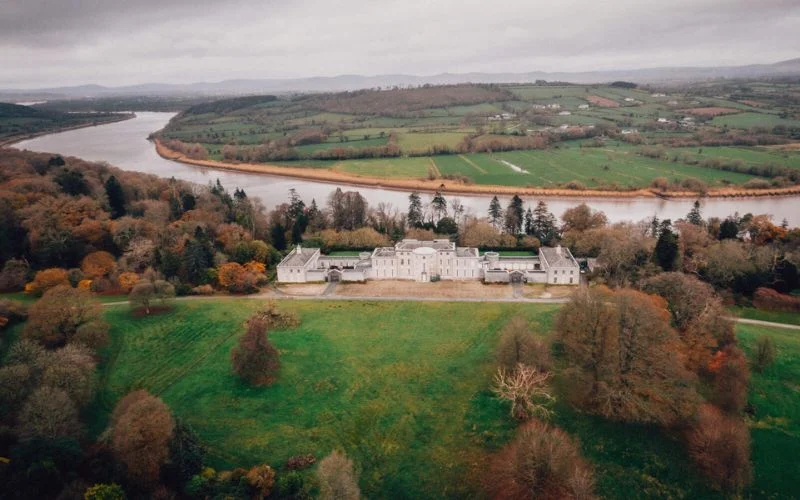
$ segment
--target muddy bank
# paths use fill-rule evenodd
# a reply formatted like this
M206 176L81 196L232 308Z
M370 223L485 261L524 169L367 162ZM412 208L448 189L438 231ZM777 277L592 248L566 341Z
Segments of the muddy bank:
M416 179L391 179L366 177L328 170L296 167L289 167L267 164L229 163L212 160L195 160L169 148L156 139L155 144L157 153L163 158L191 165L224 170L289 177L335 184L344 184L402 191L434 192L439 191L443 193L468 195L473 194L510 196L515 195L550 197L603 198L686 198L708 197L713 198L761 197L796 195L800 194L800 186L769 189L747 189L732 187L712 189L703 195L690 191L663 191L647 188L628 191L593 190L576 190L556 188L522 187L490 185L467 185L443 179L430 180Z

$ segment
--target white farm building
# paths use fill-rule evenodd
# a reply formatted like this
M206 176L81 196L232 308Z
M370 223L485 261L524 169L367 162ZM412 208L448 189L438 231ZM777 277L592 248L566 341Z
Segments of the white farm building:
M580 267L568 249L559 246L554 248L544 247L539 249L539 256L503 256L496 252L487 252L481 256L477 248L461 247L446 239L427 241L406 239L399 242L393 247L379 247L370 252L364 252L356 256L325 256L316 248L304 248L299 245L288 254L277 267L277 280L283 283L298 283L332 281L360 281L384 279L407 280L426 282L433 280L482 280L488 283L521 282L578 285L580 281Z

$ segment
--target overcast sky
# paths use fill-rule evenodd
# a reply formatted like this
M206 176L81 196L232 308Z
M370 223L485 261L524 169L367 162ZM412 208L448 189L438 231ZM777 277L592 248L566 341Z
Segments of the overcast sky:
M243 78L269 78L400 73L422 75L450 72L582 71L668 66L711 66L774 62L800 56L800 0L427 0L0 0L0 88L50 87L90 83L122 85L152 82L182 83Z

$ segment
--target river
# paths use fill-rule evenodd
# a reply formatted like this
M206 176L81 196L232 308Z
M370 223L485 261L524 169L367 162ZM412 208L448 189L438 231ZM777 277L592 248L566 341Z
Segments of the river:
M18 143L14 147L78 157L92 161L105 161L122 169L138 171L204 184L218 180L228 189L242 188L251 196L258 196L269 209L287 200L290 188L294 188L308 204L314 197L320 205L337 186L333 184L261 174L231 172L188 165L164 159L157 155L152 143L146 140L149 134L164 127L174 113L138 112L136 118L116 123L46 135ZM591 199L547 197L543 198L553 213L560 215L566 209L584 201L593 208L605 211L610 221L637 220L653 217L676 219L685 216L691 208L693 199L667 200L652 198ZM777 223L785 219L793 226L800 226L800 197L761 197L757 198L701 199L702 211L705 217L715 216L723 218L734 213L771 214ZM408 193L391 190L341 185L343 190L358 190L373 207L381 202L386 202L405 212L408 204ZM469 214L482 216L486 214L491 195L451 195L447 199L458 198ZM533 204L539 199L523 198L526 203ZM430 195L422 194L423 201L430 201Z

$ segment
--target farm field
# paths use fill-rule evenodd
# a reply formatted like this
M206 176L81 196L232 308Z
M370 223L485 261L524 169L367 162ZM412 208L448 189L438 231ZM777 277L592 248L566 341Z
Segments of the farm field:
M632 147L619 147L615 149L563 147L559 149L504 152L491 155L483 153L459 155L443 155L432 157L395 158L360 160L347 160L334 164L333 169L367 177L426 178L430 174L432 162L441 176L458 175L469 178L473 183L487 185L556 187L575 181L587 187L600 187L614 184L627 188L647 187L656 177L664 177L671 181L679 181L690 178L699 179L714 187L729 184L740 184L752 179L752 175L711 169L672 161L647 158L636 154ZM514 165L523 171L514 170ZM792 154L799 159L800 154Z
M360 465L362 493L371 498L401 497L412 498L471 497L479 494L480 477L488 455L510 439L514 429L507 409L489 393L497 333L511 316L522 313L545 336L558 306L521 304L396 303L280 301L280 306L296 312L303 319L299 329L271 333L270 338L282 354L279 382L268 388L249 388L231 375L229 354L247 316L260 306L257 300L222 300L179 302L171 313L135 320L125 307L110 307L106 317L112 324L112 342L101 368L102 389L96 405L94 432L100 432L115 401L132 388L146 388L164 399L174 413L187 420L210 448L211 463L218 467L245 466L265 462L280 467L289 456L305 453L323 455L340 446ZM574 412L565 402L558 402L554 422L580 439L584 454L595 466L599 496L609 498L717 498L696 474L680 444L655 429L615 424ZM800 415L794 384L800 374L800 343L795 333L740 325L737 330L746 350L751 351L756 338L765 331L775 338L779 354L777 364L753 378L755 484L745 492L745 497L783 497L795 490L796 456L800 449L796 423Z
M683 190L687 183L699 190L745 184L755 178L765 182L750 184L763 189L797 184L797 175L775 169L800 168L800 153L777 152L777 148L800 137L800 109L792 103L794 85L754 84L749 87L692 88L665 90L606 85L534 84L528 85L456 85L278 98L266 95L226 100L190 108L165 127L161 137L201 145L211 160L326 168L353 175L389 179L457 179L477 185L622 190L649 187L655 177L665 177L674 190ZM662 149L663 158L643 157L636 152L645 147ZM744 146L740 144L777 144L773 147ZM576 148L581 141L594 147Z

